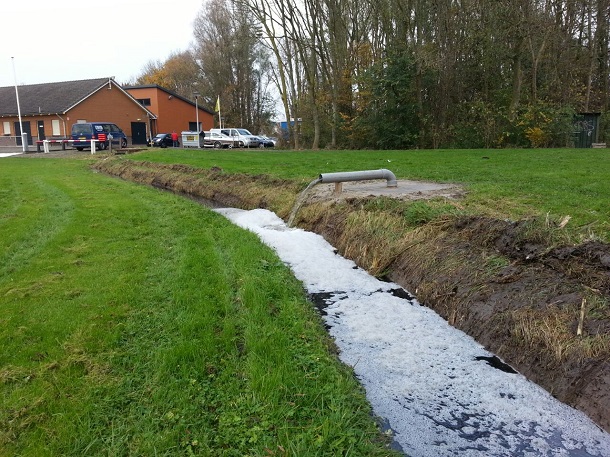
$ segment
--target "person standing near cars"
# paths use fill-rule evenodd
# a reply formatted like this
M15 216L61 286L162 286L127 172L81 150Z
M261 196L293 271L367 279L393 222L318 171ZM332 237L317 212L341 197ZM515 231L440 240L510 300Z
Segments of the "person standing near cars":
M175 130L174 130L171 135L172 140L173 144L173 147L178 147L178 135Z

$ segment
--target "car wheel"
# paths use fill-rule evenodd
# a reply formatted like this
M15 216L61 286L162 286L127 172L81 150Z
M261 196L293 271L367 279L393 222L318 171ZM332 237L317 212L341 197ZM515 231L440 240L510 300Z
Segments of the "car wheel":
M214 143L214 148L216 149L220 149L221 147L221 143L217 141L217 142Z
M82 147L77 147L76 149L79 151L83 151L85 149Z
M105 150L106 148L106 143L104 142L99 142L99 144L97 146L99 150Z
M123 138L122 140L121 138L121 146L122 148L126 148L127 146L127 140Z
M239 147L244 147L244 142L240 141L239 143Z
M228 144L227 147L229 149L233 149L233 144Z
M161 143L160 146L161 148L165 148L168 146L164 143Z
M261 142L260 144L259 142L259 148L264 148L265 146L265 144Z

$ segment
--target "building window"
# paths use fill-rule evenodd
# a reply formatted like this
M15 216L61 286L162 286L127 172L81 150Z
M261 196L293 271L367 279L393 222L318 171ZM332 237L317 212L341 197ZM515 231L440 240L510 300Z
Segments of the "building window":
M146 106L150 106L151 104L151 100L150 98L146 98L144 99L137 99L137 100L141 105Z
M61 135L60 128L60 124L59 120L55 119L53 119L52 122L52 135L55 136L59 136Z
M10 121L4 121L3 124L3 134L6 135L10 135L11 133L10 125Z

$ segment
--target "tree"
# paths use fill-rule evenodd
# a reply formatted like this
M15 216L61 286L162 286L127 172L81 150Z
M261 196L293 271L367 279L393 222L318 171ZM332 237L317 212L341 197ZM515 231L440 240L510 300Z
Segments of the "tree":
M145 66L141 75L137 78L136 83L146 85L151 84L155 84L171 90L187 98L192 98L192 86L198 75L198 67L193 55L190 51L172 53L165 62L155 61L151 61Z
M213 0L217 5L209 8L209 27L215 28L201 44L198 60L207 81L220 81L210 93L223 89L238 96L233 105L257 92L262 101L262 86L274 81L287 120L302 118L300 135L288 126L295 148L302 139L314 148L368 145L378 147L481 147L535 144L539 146L564 144L570 112L591 110L606 111L610 102L610 0L512 0L504 3L496 0L300 0L235 0L235 5ZM248 46L257 29L274 65L250 62L248 67L237 67L230 57ZM256 102L238 108L241 113L261 113ZM227 18L214 17L224 4ZM219 62L214 61L218 49L223 49ZM381 140L371 143L383 131ZM206 49L205 42L216 44Z
M224 125L233 125L258 130L269 121L273 111L273 100L267 88L270 73L268 53L263 49L255 23L250 13L242 5L225 0L210 0L199 13L194 24L194 33L196 40L194 54L199 67L197 85L202 96L212 104L220 97Z

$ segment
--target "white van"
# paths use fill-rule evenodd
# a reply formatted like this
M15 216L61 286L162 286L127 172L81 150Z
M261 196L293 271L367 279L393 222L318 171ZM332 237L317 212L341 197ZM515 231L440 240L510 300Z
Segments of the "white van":
M221 133L233 138L237 144L241 147L259 147L260 143L260 138L250 133L247 129L237 128L224 128L220 129L211 129L210 132L214 132Z

